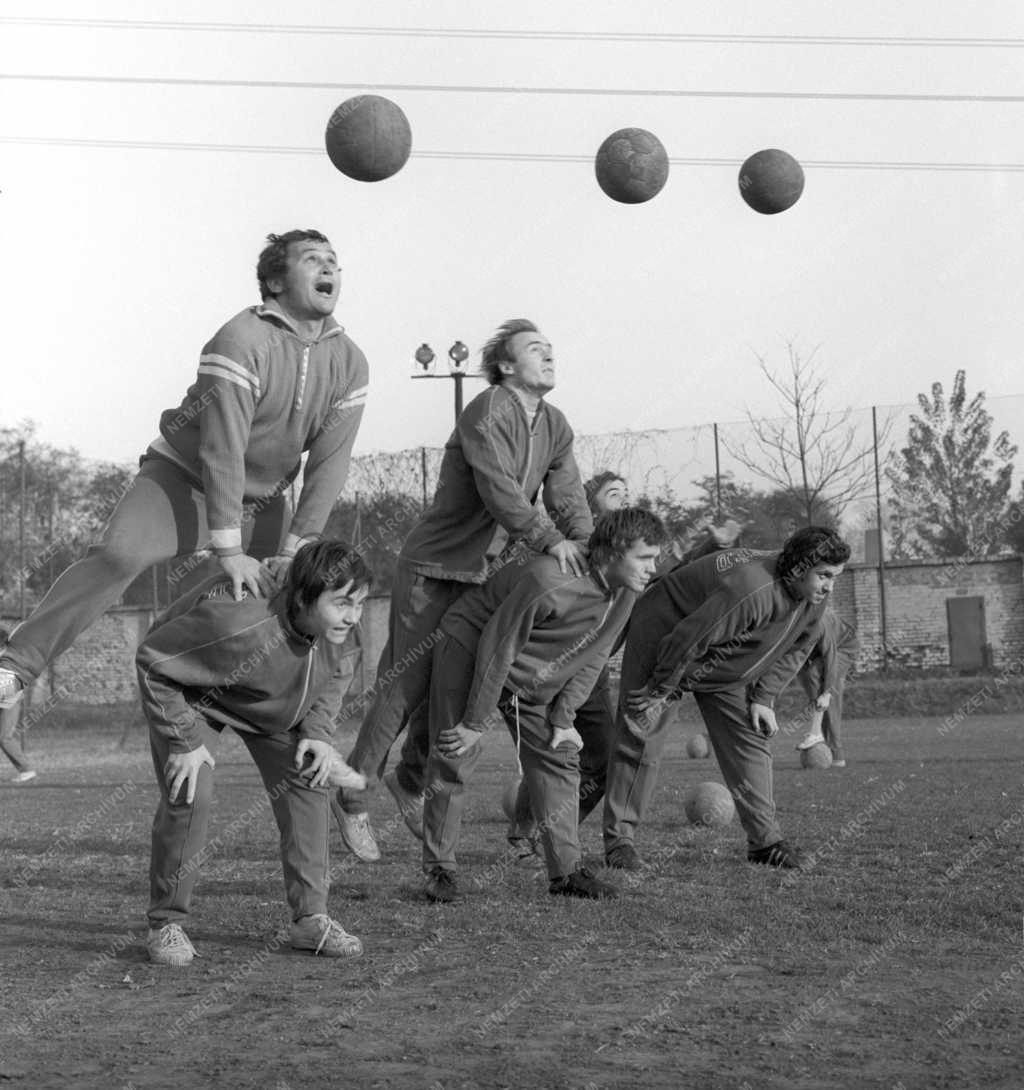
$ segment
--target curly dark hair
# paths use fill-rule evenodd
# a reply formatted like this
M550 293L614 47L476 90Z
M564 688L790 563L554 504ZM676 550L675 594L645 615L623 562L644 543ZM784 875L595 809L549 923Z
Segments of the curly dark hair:
M637 507L625 507L619 510L608 512L598 518L588 543L590 562L596 566L604 565L624 555L631 546L639 540L651 546L662 546L667 538L667 533L661 520L649 510Z
M848 561L851 554L850 546L832 528L811 525L796 531L784 542L777 564L778 575L784 579L795 579L817 565L843 565Z
M330 244L328 239L319 231L312 229L293 229L281 235L271 234L267 236L267 244L259 255L256 273L262 300L275 296L268 286L269 281L283 276L287 269L288 248L292 242L309 241Z

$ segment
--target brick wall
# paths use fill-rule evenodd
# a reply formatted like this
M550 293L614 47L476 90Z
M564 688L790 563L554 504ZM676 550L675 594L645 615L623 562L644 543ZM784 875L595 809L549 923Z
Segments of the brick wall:
M980 596L984 601L986 640L991 652L991 665L999 670L1024 656L1024 589L1021 556L984 560L945 562L899 561L885 564L886 639L891 663L911 667L938 667L951 665L946 602L955 597ZM836 609L857 627L861 642L858 669L875 670L882 664L881 598L878 568L852 563L836 585Z

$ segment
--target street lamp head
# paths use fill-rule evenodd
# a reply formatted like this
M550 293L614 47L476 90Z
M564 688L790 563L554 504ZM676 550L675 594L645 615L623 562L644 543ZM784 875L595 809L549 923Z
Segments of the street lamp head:
M454 373L464 372L465 368L465 364L469 356L469 350L463 342L456 340L448 350L448 354L450 361L450 370Z
M427 343L422 343L414 354L414 359L421 367L422 373L426 374L430 372L436 355Z

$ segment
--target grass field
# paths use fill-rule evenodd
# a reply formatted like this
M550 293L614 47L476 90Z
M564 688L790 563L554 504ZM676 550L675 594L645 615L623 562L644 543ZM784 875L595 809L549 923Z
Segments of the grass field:
M374 819L386 853L381 865L359 865L334 842L332 913L366 944L362 960L344 963L294 954L276 936L286 919L273 823L248 756L236 738L219 739L213 842L189 931L203 958L179 972L149 966L142 945L149 830L156 794L142 723L118 749L127 710L55 711L30 737L42 775L29 787L0 786L0 828L3 834L3 1039L0 1084L13 1087L136 1088L207 1086L296 1090L301 1087L500 1088L793 1088L1022 1087L1021 1001L1024 996L1024 919L1021 901L1024 731L1018 716L971 716L947 730L940 719L853 720L847 725L849 768L801 772L788 736L776 748L776 793L786 834L816 855L808 872L794 876L747 865L739 825L711 832L686 826L680 801L685 785L719 777L713 760L686 760L681 729L663 769L656 808L639 844L651 864L640 876L613 877L623 896L610 904L551 899L542 876L506 865L498 795L514 761L508 739L492 733L471 800L461 859L465 902L439 907L421 901L418 851L383 791L374 800ZM600 865L600 823L592 817L581 830L588 858Z

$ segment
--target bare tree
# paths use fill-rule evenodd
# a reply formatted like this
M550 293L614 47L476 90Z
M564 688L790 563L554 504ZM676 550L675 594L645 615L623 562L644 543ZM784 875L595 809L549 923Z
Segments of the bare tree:
M852 408L829 412L824 407L827 378L816 363L817 347L804 357L793 341L786 341L788 365L783 371L774 371L762 356L755 353L761 371L781 401L783 416L772 419L756 417L748 409L747 418L754 439L739 442L723 435L723 446L741 465L795 500L806 523L839 520L849 504L867 495L874 481L873 444L871 434L866 435ZM892 419L885 419L878 443L883 444L892 427Z

